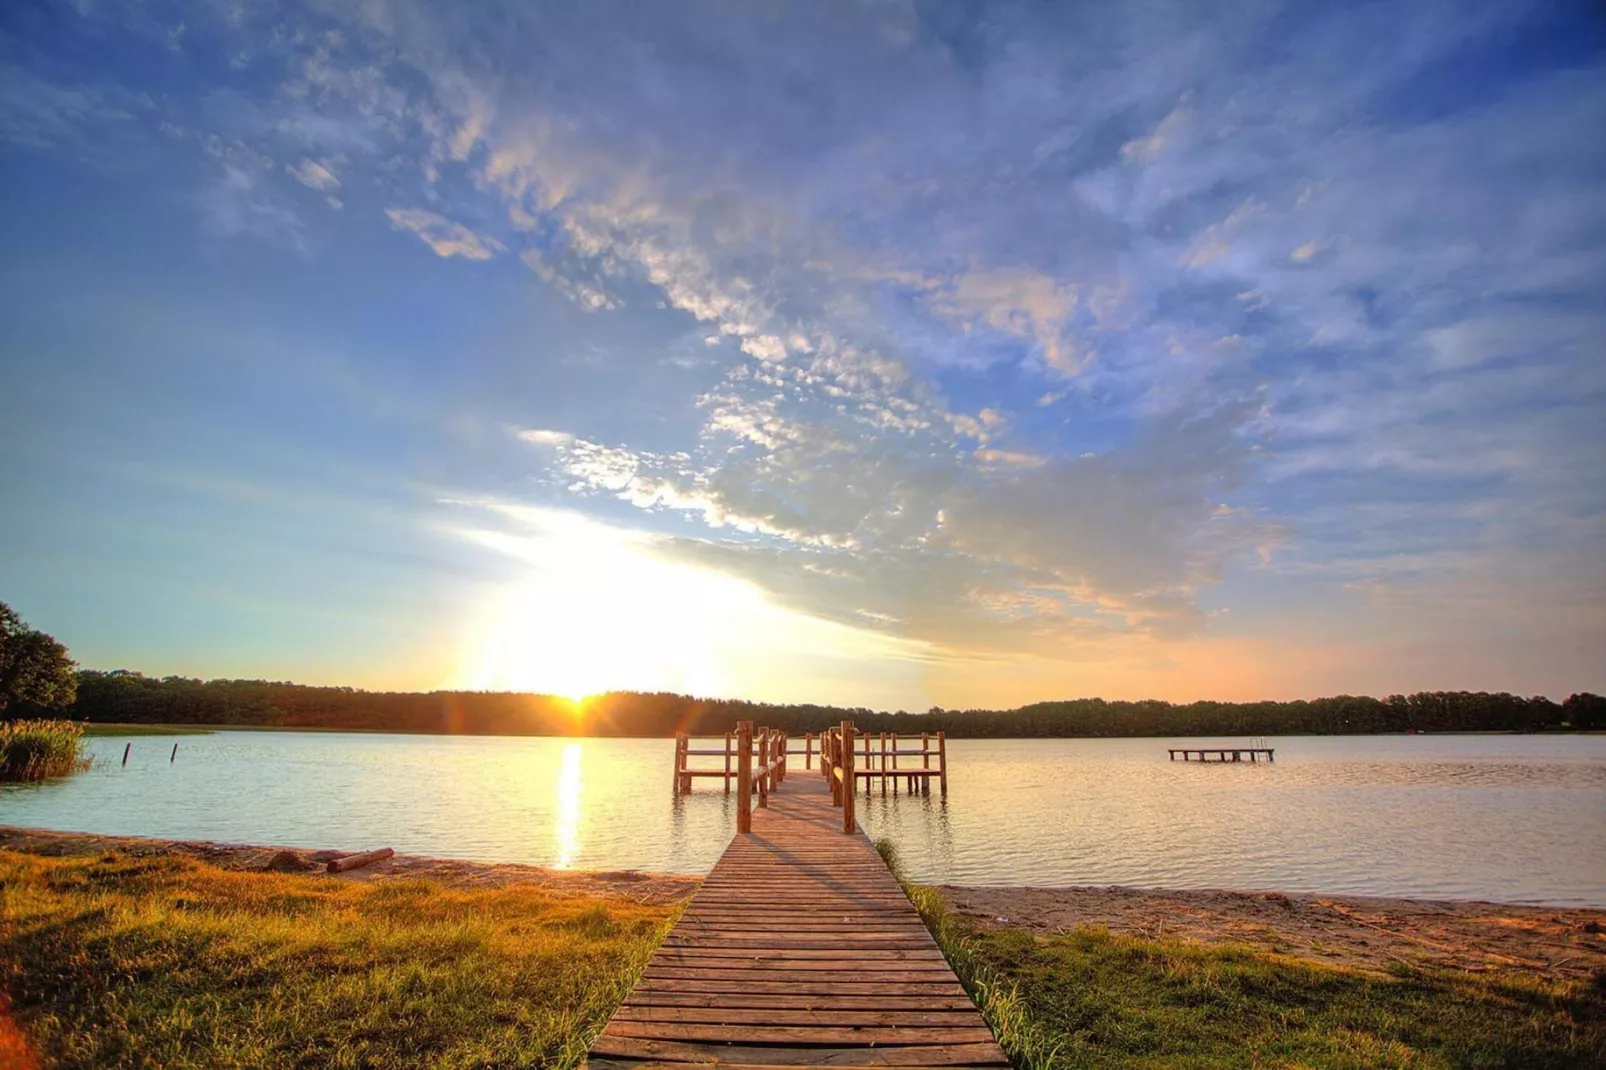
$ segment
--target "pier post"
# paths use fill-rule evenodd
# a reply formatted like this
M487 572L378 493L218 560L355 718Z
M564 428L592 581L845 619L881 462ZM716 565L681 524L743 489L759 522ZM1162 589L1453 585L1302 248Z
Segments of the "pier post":
M737 732L737 795L738 799L737 828L739 834L747 834L751 832L751 815L752 757L751 750L753 727L753 721L739 721Z
M854 727L852 721L845 721L841 723L842 739L843 797L843 821L844 833L852 835L856 830L856 822L855 818L856 798L853 743Z
M922 769L929 773L930 766L929 741L929 733L923 732L921 736L922 748ZM929 775L920 778L921 784L921 793L929 796Z
M125 750L121 765L126 766L131 750L131 742L125 744Z
M723 780L724 794L728 796L731 790L733 733L727 732L724 739L724 775Z
M945 731L939 731L937 735L939 766L940 790L941 797L947 798L948 790L948 781L946 767L946 742Z
M767 809L769 804L768 800L771 777L770 764L772 749L772 732L768 728L759 730L758 751L760 766L757 780L758 784L758 807Z

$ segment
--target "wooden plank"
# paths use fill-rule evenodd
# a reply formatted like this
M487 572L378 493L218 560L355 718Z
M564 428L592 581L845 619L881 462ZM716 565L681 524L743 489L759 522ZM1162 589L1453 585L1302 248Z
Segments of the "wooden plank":
M823 776L771 780L767 808L751 812L752 831L733 840L591 1050L591 1064L601 1067L707 1064L730 1066L944 1067L1004 1067L1008 1063L926 927L849 812L834 807ZM837 761L869 760L837 750ZM755 756L762 771L768 750Z
M707 1043L788 1044L803 1046L966 1044L991 1042L993 1037L986 1025L917 1027L878 1026L848 1027L770 1025L755 1021L737 1025L667 1022L637 1022L616 1018L609 1023L605 1033L607 1037L690 1041Z
M782 994L756 994L740 991L711 993L705 992L638 990L632 992L629 1001L619 1012L659 1007L706 1008L761 1008L833 1010L857 1010L870 1007L880 1010L935 1010L975 1011L975 1005L965 996L936 997L928 995L883 995L876 993L848 996L832 993L814 995Z
M935 976L917 981L906 981L892 988L880 983L822 977L812 981L789 979L783 981L773 978L757 980L681 979L659 979L644 975L630 995L633 1000L638 993L780 994L818 995L827 996L840 994L844 998L871 998L883 993L895 992L900 995L923 996L964 995L964 990L957 981Z
M692 1043L667 1040L603 1035L593 1045L591 1050L594 1056L686 1063L720 1063L725 1065L778 1066L814 1065L844 1067L925 1066L929 1067L952 1066L1005 1067L1010 1065L994 1042L950 1045L889 1046L871 1049L859 1046L800 1048L729 1044Z
M828 1029L882 1027L939 1027L947 1029L974 1025L976 1011L973 1006L959 1011L927 1009L834 1008L825 1010L769 1007L749 1008L731 1006L691 1007L629 1005L621 1008L613 1020L661 1023L667 1022L714 1025L741 1024L816 1026Z

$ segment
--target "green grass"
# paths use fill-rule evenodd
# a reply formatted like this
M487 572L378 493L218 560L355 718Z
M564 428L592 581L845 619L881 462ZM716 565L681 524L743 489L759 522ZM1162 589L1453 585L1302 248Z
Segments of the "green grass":
M0 781L29 781L64 775L86 767L89 761L80 755L83 736L83 726L73 721L45 719L24 719L0 722Z
M1046 939L1016 928L978 928L950 913L935 890L905 883L905 888L1011 1058L1024 1070L1081 1067L1529 1068L1606 1066L1606 980L1567 983L1524 976L1494 976L1400 966L1387 977L1235 947L1205 946L1114 935L1089 928ZM898 871L890 845L882 851Z
M183 858L111 855L50 859L0 850L0 1041L20 1030L39 1065L63 1067L467 1067L576 1066L676 914L674 908L637 906L622 900L555 897L531 888L456 890L423 879L357 883L312 876L232 872Z

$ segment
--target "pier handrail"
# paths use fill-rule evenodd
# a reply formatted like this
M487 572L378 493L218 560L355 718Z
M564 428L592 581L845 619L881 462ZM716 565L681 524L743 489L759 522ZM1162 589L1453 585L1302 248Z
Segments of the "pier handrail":
M834 805L843 808L843 828L848 834L856 831L856 791L862 782L868 795L876 779L880 779L882 795L898 793L900 779L906 781L909 792L929 794L933 777L939 781L941 796L947 796L946 733L920 733L920 747L904 746L898 733L870 733L859 731L851 721L845 721L819 734L805 733L805 769L811 765L817 741L821 775L829 782ZM719 777L727 795L736 781L739 832L750 832L754 796L760 809L769 807L769 796L784 782L789 772L790 740L786 732L743 721L723 736L696 736L677 731L675 741L674 791L677 796L691 792L694 778ZM722 757L722 768L694 768L689 760L694 757ZM920 758L920 765L900 766L899 758ZM718 741L719 747L695 746L700 739Z

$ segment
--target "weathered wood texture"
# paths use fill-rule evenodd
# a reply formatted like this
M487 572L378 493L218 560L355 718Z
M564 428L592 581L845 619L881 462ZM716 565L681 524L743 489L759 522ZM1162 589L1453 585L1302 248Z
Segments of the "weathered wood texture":
M908 900L862 830L844 836L842 817L824 777L788 776L771 790L768 808L752 812L752 833L736 836L638 982L590 1050L590 1067L681 1070L689 1063L717 1063L732 1067L812 1066L857 1067L1008 1067L1008 1061Z

